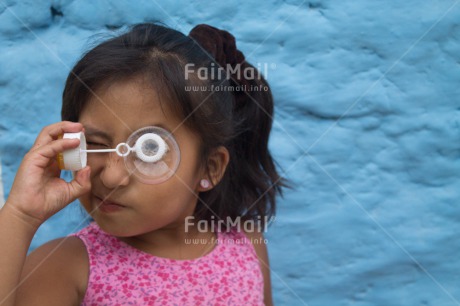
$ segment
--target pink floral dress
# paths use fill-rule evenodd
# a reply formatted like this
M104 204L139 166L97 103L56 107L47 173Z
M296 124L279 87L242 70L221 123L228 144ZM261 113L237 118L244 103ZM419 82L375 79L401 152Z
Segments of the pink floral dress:
M92 222L89 226L72 235L80 238L86 246L89 260L89 277L87 289L82 305L86 306L105 305L113 306L120 305L263 305L263 279L258 260L254 248L244 233L234 230L217 232L218 243L211 252L199 258L190 260L178 260L159 257L143 252L116 238L102 231L96 223Z

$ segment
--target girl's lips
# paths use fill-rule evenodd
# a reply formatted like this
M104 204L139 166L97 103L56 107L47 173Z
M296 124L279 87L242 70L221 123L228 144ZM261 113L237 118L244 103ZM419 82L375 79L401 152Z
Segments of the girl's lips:
M119 211L125 208L125 207L120 205L103 202L99 205L98 209L103 212L108 213Z
M97 197L99 203L97 207L100 211L107 213L119 211L127 207L117 203L116 203L106 199L107 200L102 200L102 199L96 196L96 199Z

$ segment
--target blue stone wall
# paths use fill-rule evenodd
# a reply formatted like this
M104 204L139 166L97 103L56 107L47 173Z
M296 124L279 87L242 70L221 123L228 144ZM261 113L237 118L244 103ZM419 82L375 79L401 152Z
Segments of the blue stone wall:
M61 95L67 74L80 55L104 33L138 22L159 21L186 33L196 24L206 23L228 30L236 36L239 46L251 63L267 63L266 76L272 87L276 103L276 113L270 147L280 166L280 170L296 186L279 201L277 218L266 235L270 257L274 299L277 305L460 305L460 177L460 1L446 0L369 1L365 0L257 1L103 1L28 1L0 0L0 148L2 187L7 197L22 156L27 152L42 127L60 120ZM82 226L83 215L77 203L73 203L43 225L32 243L31 250L51 239L66 235Z

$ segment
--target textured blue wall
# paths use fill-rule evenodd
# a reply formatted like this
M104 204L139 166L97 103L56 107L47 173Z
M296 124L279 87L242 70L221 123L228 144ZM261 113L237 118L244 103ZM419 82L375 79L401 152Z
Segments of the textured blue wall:
M286 192L285 198L280 201L277 219L267 234L272 271L273 293L278 305L460 305L460 206L460 8L459 1L447 0L370 1L366 0L331 1L223 1L211 3L192 1L160 2L155 0L137 1L12 1L0 0L0 152L4 190L6 197L20 161L43 126L59 120L61 92L69 69L90 44L89 36L128 24L158 20L187 33L197 23L206 23L229 30L237 37L239 46L252 63L269 63L267 77L273 89L276 101L276 117L270 146L286 176L296 184L295 190ZM75 231L83 217L77 204L73 204L44 224L33 241L32 249L51 239Z

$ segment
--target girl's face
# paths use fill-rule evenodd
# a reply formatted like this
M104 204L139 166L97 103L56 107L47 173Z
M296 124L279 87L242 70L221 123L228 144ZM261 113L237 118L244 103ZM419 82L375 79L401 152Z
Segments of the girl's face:
M131 176L125 167L123 158L113 153L88 153L88 164L91 168L91 176L92 190L80 199L83 206L103 230L115 236L124 237L136 236L162 228L183 228L185 217L193 214L197 200L200 179L202 179L204 172L199 163L200 140L198 136L185 126L182 121L170 112L165 101L162 110L157 93L139 79L132 81L118 82L96 92L97 96L88 101L80 115L80 121L85 128L85 135L88 143L97 143L113 149L120 142L125 142L132 132L147 126L159 126L173 133L181 152L181 160L176 173L163 183L152 185L141 183L135 176ZM124 206L117 210L108 212L98 207L103 199Z

